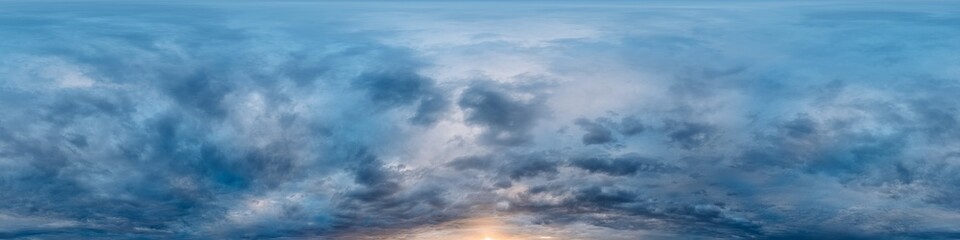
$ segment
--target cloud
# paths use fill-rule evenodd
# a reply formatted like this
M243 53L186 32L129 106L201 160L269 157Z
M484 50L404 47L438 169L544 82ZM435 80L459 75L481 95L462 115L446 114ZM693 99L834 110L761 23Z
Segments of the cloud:
M580 118L582 119L577 119L574 123L587 133L582 136L582 141L585 145L598 144L603 144L608 143L614 141L612 134L612 131L601 125L593 122L587 119Z
M383 168L382 164L373 156L366 155L362 151L357 158L357 164L355 172L355 182L366 187L352 196L359 200L369 202L376 201L389 196L395 193L399 190L398 184L391 181L390 173Z
M465 157L461 157L454 159L447 163L448 166L452 167L457 170L462 170L473 169L482 170L489 169L494 162L491 156L467 156Z
M545 116L547 110L542 105L543 98L539 96L524 100L511 97L507 92L507 86L498 86L492 83L479 82L465 89L458 104L466 112L465 123L482 126L484 130L483 134L479 136L479 140L486 144L502 146L517 146L529 143L531 139L529 132L535 125L537 121Z
M673 120L667 120L665 123L665 128L668 139L669 142L684 149L692 149L700 147L709 143L716 137L717 131L715 127L703 123L687 122L681 122Z
M366 90L370 98L375 104L388 108L412 105L417 105L415 113L409 120L413 123L420 125L430 125L439 119L450 104L440 90L436 88L434 81L424 77L414 72L415 66L397 66L398 70L379 70L362 74L352 84L356 87ZM391 55L390 57L395 59L407 55Z
M627 137L637 135L642 133L646 130L646 126L639 120L632 116L627 116L622 119L618 127L620 133Z
M541 175L549 176L557 173L557 168L558 162L554 159L557 156L552 156L548 153L540 153L536 154L531 154L523 156L508 156L508 162L498 171L505 174L510 178L515 180L530 177L535 177Z
M678 170L677 167L671 166L652 159L636 156L636 154L628 154L623 156L612 158L604 156L580 158L575 158L571 163L572 166L594 173L603 173L616 176L632 175L641 172L651 173L670 172Z
M466 237L475 219L485 219L484 227L525 237L568 236L586 239L813 238L954 238L958 234L960 183L958 84L956 18L940 10L955 7L950 3L821 4L817 3L559 3L555 5L461 3L418 5L387 3L148 3L107 5L80 3L2 3L0 16L0 136L0 238L202 238L418 238Z
M634 116L627 116L622 118L619 123L605 117L601 117L594 120L590 120L585 118L579 118L574 121L574 124L580 127L585 133L582 138L582 142L586 145L615 143L619 141L623 138L627 138L641 134L646 130L646 126ZM614 134L615 130L621 137L617 138Z

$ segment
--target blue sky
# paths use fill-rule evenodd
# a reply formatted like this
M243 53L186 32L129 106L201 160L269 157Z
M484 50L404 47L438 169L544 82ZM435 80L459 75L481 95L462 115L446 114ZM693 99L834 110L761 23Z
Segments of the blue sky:
M49 239L725 239L960 239L960 50L960 5L949 1L706 1L352 2L112 2L96 1L34 2L0 1L0 196L0 238Z

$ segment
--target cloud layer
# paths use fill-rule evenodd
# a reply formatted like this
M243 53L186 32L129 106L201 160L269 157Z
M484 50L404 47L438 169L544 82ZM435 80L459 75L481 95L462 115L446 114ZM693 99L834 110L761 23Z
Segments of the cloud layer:
M829 2L632 3L612 2L517 3L439 2L408 3L360 2L204 3L0 2L0 140L0 238L207 239L211 238L376 239L481 239L487 235L502 239L716 239L743 238L782 239L952 239L960 236L960 107L960 13L957 4L942 2L881 3Z

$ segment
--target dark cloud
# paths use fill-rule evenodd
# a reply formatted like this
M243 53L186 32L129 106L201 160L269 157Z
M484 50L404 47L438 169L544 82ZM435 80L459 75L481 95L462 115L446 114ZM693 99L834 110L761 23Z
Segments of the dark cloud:
M627 116L622 118L620 123L618 127L618 131L623 135L628 137L641 134L646 130L646 126L639 120L633 116Z
M585 145L602 144L615 143L622 139L641 134L646 130L644 124L633 116L627 116L622 118L619 123L607 118L603 117L592 120L584 118L575 119L574 123L587 133L582 136L582 141ZM616 130L617 135L614 134Z
M588 204L591 206L606 206L615 207L616 205L634 202L639 198L639 194L628 190L604 188L597 186L592 186L584 188L575 191L572 204Z
M479 140L486 144L502 146L517 146L529 143L532 139L528 132L534 127L538 119L544 117L545 108L542 103L543 99L538 97L527 101L512 98L506 91L503 86L496 86L491 83L479 82L468 88L464 91L458 104L466 113L466 122L472 124L485 127L484 131Z
M551 223L568 222L588 222L595 225L616 229L669 229L673 231L694 232L699 236L726 237L734 236L738 237L755 238L763 235L760 224L737 215L736 210L725 206L721 203L713 203L687 204L671 202L660 202L649 193L641 192L627 185L616 186L608 183L589 183L583 182L574 189L560 185L541 185L532 187L522 194L521 202L512 203L521 209L529 211L535 210L550 216L543 219ZM564 199L560 202L543 203L532 201L538 196L547 196ZM637 217L657 219L655 223L641 220ZM603 216L593 216L585 213L603 213Z
M717 137L718 131L715 127L704 123L688 122L683 121L667 120L665 123L665 130L669 142L683 149L693 149L701 147L707 144Z
M574 123L580 127L583 131L588 132L582 137L582 141L585 145L598 144L604 144L609 143L614 141L613 134L611 130L599 124L584 118L579 118Z
M222 104L222 100L230 91L231 86L227 79L219 79L215 76L211 76L206 73L201 72L182 77L171 77L168 83L170 85L167 90L170 97L180 104L185 106L185 110L192 110L218 117L223 117L227 111Z
M359 225L353 218L340 216L384 212L384 216L433 215L403 209L419 206L441 207L443 188L422 186L401 189L398 175L370 151L343 151L337 149L363 149L369 143L362 140L328 142L327 138L367 131L365 121L340 119L355 114L387 118L388 110L371 113L365 109L408 109L410 123L427 125L441 118L450 103L432 80L415 73L420 67L409 53L360 38L343 43L351 47L323 53L309 50L288 54L286 50L274 48L262 52L249 48L277 43L247 29L229 29L218 22L185 23L183 19L141 19L120 14L112 23L73 24L67 19L50 17L51 26L76 25L44 44L25 46L15 53L41 62L21 72L4 67L5 75L37 80L31 84L19 80L3 87L0 96L30 96L19 100L20 105L0 104L8 114L0 119L5 124L0 139L0 159L21 162L2 172L0 225L8 225L8 216L21 216L57 222L64 227L22 226L0 229L4 237L77 238L196 238L200 236L230 238L252 238L331 234L336 224ZM318 181L336 172L350 172L357 186L333 198L334 192L317 193L296 186L306 181ZM338 109L321 108L303 99L317 96L336 98L343 103L357 102L350 92L362 92L372 104L340 105ZM159 29L186 32L194 37L183 38L151 33ZM333 63L350 61L380 62L393 67L369 68L364 65ZM323 112L323 118L292 108L296 105ZM275 56L291 58L277 60L282 64L271 66L259 60ZM329 207L352 202L359 207L333 211ZM132 7L148 14L169 10ZM293 195L305 195L302 201L282 200ZM357 66L363 66L357 74L342 74ZM263 207L265 212L250 211L251 204ZM17 33L18 38L31 38L28 33ZM295 42L310 41L305 38L291 38ZM122 37L98 29L111 29ZM393 225L388 220L378 225Z
M413 124L422 125L429 125L441 119L450 106L449 101L442 94L436 93L427 94L421 98L416 110L414 116L409 119Z
M465 157L460 157L453 160L446 164L454 169L461 170L473 169L482 170L489 169L494 163L495 165L495 160L490 156L467 156Z
M798 139L804 139L816 134L818 131L818 124L807 116L800 116L793 120L784 123L780 128L781 131L791 138Z
M394 194L399 190L399 185L391 180L390 172L386 171L376 157L368 154L364 151L360 151L356 157L357 166L355 168L355 182L364 186L364 188L358 192L351 195L357 199L368 202L372 201L376 201Z
M412 68L403 68L395 71L383 72L365 73L359 76L357 80L353 82L354 86L358 87L367 91L370 98L374 103L387 107L394 107L412 105L417 105L416 110L414 115L409 119L412 123L421 125L430 124L438 120L441 115L447 108L449 104L440 91L436 87L433 81L418 74L410 71Z
M958 113L960 109L956 108L951 102L947 102L927 100L922 100L911 104L913 112L919 115L920 120L923 124L920 130L924 132L933 142L948 142L953 141L960 137L960 120L958 120Z
M632 154L628 154L618 157L611 157L605 156L578 158L572 159L570 164L575 167L594 173L602 173L616 176L633 175L639 172L653 173L670 172L678 170L677 168L660 162L655 159L646 158Z
M555 175L557 172L558 162L556 158L553 154L545 153L534 154L515 156L506 156L507 163L500 168L498 172L505 174L510 178L515 180L524 178L540 176L540 175L549 176Z
M475 170L487 172L494 171L505 178L516 180L541 176L550 177L557 174L560 166L561 155L555 152L514 153L510 152L506 152L494 155L469 156L456 158L447 163L447 166L460 171L467 170ZM500 186L505 184L498 183Z

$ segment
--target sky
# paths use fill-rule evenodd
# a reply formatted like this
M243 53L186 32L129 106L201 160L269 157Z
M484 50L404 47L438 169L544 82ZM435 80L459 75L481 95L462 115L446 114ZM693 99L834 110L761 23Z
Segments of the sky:
M0 239L422 239L513 240L558 239L960 239L960 56L960 1L836 1L277 1L1 1L0 10Z

